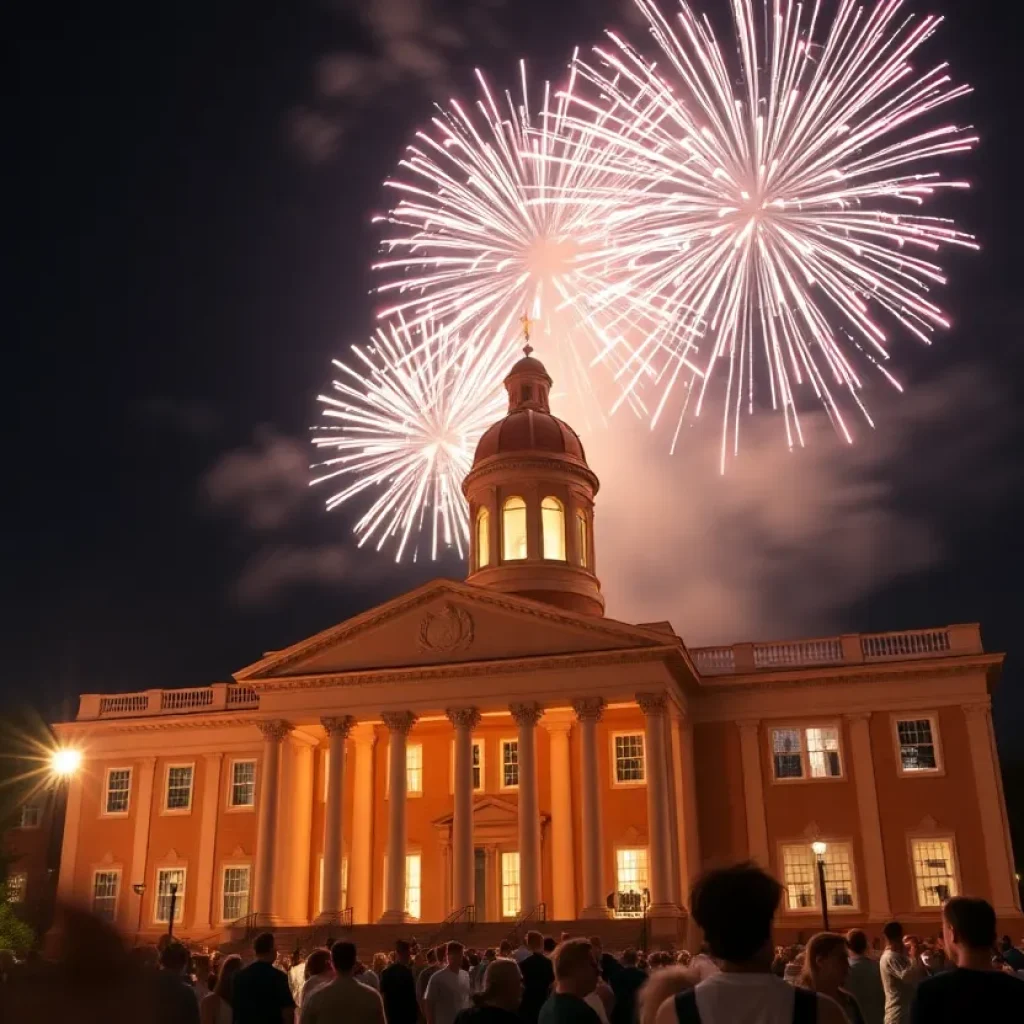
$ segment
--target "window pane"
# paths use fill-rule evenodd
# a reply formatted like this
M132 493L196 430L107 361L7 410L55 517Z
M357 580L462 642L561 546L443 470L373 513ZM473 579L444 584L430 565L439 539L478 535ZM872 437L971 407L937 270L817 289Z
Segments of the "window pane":
M562 505L556 498L550 496L543 499L541 507L543 551L543 558L548 559L565 561L565 534L564 513Z
M614 737L616 781L620 783L644 781L645 777L644 748L644 738L642 734L619 736Z
M772 731L775 778L779 779L786 778L803 778L803 771L799 730L778 729Z
M923 907L940 906L947 899L958 894L953 867L953 858L952 845L948 840L913 840L912 845L913 864L919 905Z
M616 917L639 917L643 915L647 892L649 888L647 848L616 849Z
M806 746L811 778L840 777L841 771L838 729L830 728L813 727L806 730Z
M177 889L175 908L175 921L180 921L183 915L185 874L185 869L159 869L157 879L156 916L156 922L168 922L170 917L171 894L170 885L177 884Z
M253 806L255 801L255 761L240 761L233 764L232 779L231 806Z
M408 745L406 750L407 764L407 787L409 793L423 793L423 774L422 745L418 744Z
M109 771L107 777L106 813L111 814L128 812L129 802L131 775L131 769L115 769Z
M816 867L810 846L783 846L783 883L786 889L787 908L791 910L799 910L817 906L817 890Z
M472 759L473 789L478 790L482 789L482 750L480 742L473 742L472 747Z
M112 871L97 871L94 876L94 884L92 906L93 913L102 920L109 922L114 922L120 873Z
M577 542L579 554L579 562L582 567L587 568L588 564L588 537L587 522L584 514L578 513L576 518L577 530Z
M486 566L490 563L489 542L489 513L487 509L480 509L477 519L477 568Z
M21 807L21 819L20 824L22 828L35 828L40 825L42 814L42 808L39 804L33 803L27 803Z
M223 897L223 920L228 922L237 920L249 914L249 888L250 870L248 866L237 866L224 868Z
M10 874L7 879L7 899L10 904L24 903L27 889L27 873L23 872Z
M417 854L406 855L406 913L415 918L421 918L421 856Z
M902 770L908 772L933 770L937 768L936 754L931 721L927 719L918 720L899 720L897 726Z
M167 810L188 809L191 803L192 775L192 766L180 766L168 768L167 787L167 797L166 806Z
M826 892L829 906L834 908L855 907L852 850L848 845L828 843L824 857Z
M519 780L518 751L518 740L503 741L502 746L503 763L502 768L502 785L507 788L518 786Z
M506 500L503 510L503 557L506 561L527 559L527 518L525 501L519 497L512 497Z
M519 917L521 910L520 864L518 852L501 852L502 917Z

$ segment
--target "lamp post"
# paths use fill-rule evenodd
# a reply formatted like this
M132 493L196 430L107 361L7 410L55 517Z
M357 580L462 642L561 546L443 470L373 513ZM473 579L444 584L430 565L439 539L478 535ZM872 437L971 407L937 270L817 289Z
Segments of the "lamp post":
M146 883L134 883L132 886L133 891L139 899L139 905L137 926L136 937L135 941L137 946L141 930L141 922L144 902L143 898L146 890Z
M827 898L824 857L827 850L827 844L821 841L812 842L812 850L816 856L819 891L821 906L823 927L823 931L829 931L828 902Z
M170 896L169 921L168 926L168 936L173 937L178 887L177 883L172 882L168 885Z

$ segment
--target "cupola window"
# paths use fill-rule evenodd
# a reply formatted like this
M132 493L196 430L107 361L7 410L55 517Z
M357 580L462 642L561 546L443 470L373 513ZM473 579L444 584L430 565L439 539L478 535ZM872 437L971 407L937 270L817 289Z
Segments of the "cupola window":
M588 528L586 516L583 512L577 512L576 517L577 540L579 563L581 567L588 568Z
M544 559L566 561L564 509L560 501L551 495L543 499L541 506L543 553Z
M489 541L489 511L485 508L481 508L478 513L477 518L477 568L486 567L490 562Z
M526 504L523 498L515 496L507 499L503 507L503 557L505 561L523 560L527 558L527 515Z

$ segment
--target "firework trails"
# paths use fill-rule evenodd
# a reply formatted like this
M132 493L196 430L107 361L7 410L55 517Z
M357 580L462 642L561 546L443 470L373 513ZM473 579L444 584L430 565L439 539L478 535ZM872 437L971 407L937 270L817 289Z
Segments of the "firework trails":
M838 0L828 23L821 0L800 5L786 0L731 0L736 39L720 45L709 23L684 2L671 21L649 0L637 0L660 51L657 66L616 35L579 72L601 90L599 103L575 96L573 114L619 151L618 166L635 185L620 195L624 208L617 222L630 293L658 297L661 321L637 346L619 376L625 396L653 378L659 390L651 420L655 424L676 392L681 396L675 435L690 402L698 415L714 380L725 378L722 459L738 446L741 411L753 412L759 383L774 409L782 408L789 444L801 443L796 388L809 385L847 441L851 438L835 395L845 390L865 414L857 363L865 360L898 387L884 363L889 357L887 329L905 330L925 341L948 320L927 293L945 280L934 254L944 246L976 247L972 238L941 218L914 212L939 191L968 187L934 171L935 159L970 149L977 139L954 125L936 126L929 115L970 90L952 85L945 64L919 74L909 59L934 33L942 19L909 17L901 0L865 5L857 0ZM616 164L605 152L602 169Z

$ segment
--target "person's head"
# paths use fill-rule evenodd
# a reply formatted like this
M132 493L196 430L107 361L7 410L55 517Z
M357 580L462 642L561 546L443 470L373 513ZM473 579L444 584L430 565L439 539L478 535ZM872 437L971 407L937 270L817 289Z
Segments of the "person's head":
M525 945L532 953L542 953L544 941L543 936L539 931L531 930L525 934Z
M356 947L353 943L346 941L337 941L331 948L331 961L336 972L340 975L351 975L356 967L357 959L357 952Z
M1012 941L1008 935L1003 935L999 941L999 950L1002 952L1006 952L1012 949L1013 945Z
M376 952L373 957L371 969L378 975L386 968L388 961L387 955L383 952Z
M303 962L304 956L303 952L300 947L296 947L293 951L291 957L291 962L293 966L297 966Z
M691 894L692 915L702 929L712 956L733 963L746 963L762 960L765 971L769 969L772 958L771 932L773 919L781 898L782 888L776 880L752 863L744 863L708 872L698 880Z
M474 950L469 952L466 957L472 970L478 967L481 961L479 953Z
M574 995L580 998L584 998L596 989L599 975L598 962L591 942L585 939L570 939L563 942L556 948L553 958L553 965L556 987L559 992Z
M395 958L398 963L408 964L411 958L411 947L410 943L404 940L398 939L395 944Z
M849 951L856 956L862 956L866 955L868 948L868 939L866 934L863 930L857 929L851 929L846 936L846 941Z
M996 917L993 907L984 899L965 897L953 897L943 906L943 934L945 947L960 966L974 954L988 954L996 942Z
M436 952L434 948L431 948L426 951L426 960L428 965L433 965L437 963L437 956Z
M173 941L164 946L160 954L160 965L162 969L171 973L183 974L190 961L190 956L186 947L179 942Z
M242 957L234 953L225 957L220 963L214 992L229 1005L232 1005L232 993L233 979L243 965Z
M205 983L210 971L210 956L205 954L193 954L191 958L191 970L198 980Z
M816 991L833 992L842 987L849 973L849 964L846 938L838 933L823 932L813 936L807 945L804 956L804 969L802 981L805 986Z
M256 936L253 942L253 952L256 959L270 962L272 963L276 956L276 950L274 937L272 933L268 932L264 932Z
M890 921L884 925L882 932L883 936L890 949L902 950L904 931L901 923L897 921Z
M519 1011L523 989L522 977L519 966L515 960L504 958L494 960L489 966L486 975L486 986L482 991L474 996L474 1003L478 1006L495 1006L512 1013Z
M543 952L549 956L554 952L557 944L553 936L545 936L543 942Z
M603 951L602 943L599 936L591 936L588 940L596 957L600 958Z
M622 954L621 960L624 966L631 967L636 967L638 958L636 950L628 947Z
M488 963L492 962L496 959L497 955L496 950L492 947L488 947L485 951L484 958Z
M684 967L673 966L652 973L647 981L639 991L637 998L637 1024L654 1024L659 1009L665 1002L681 992L691 989L701 980L697 971Z
M449 941L446 947L446 962L450 970L457 972L462 969L464 952L464 947L462 943L455 941Z
M305 961L304 978L307 980L312 977L322 974L330 969L331 963L331 954L329 950L325 948L319 948L313 950Z
M512 949L511 942L504 940L500 943L498 955L503 958L511 957Z

